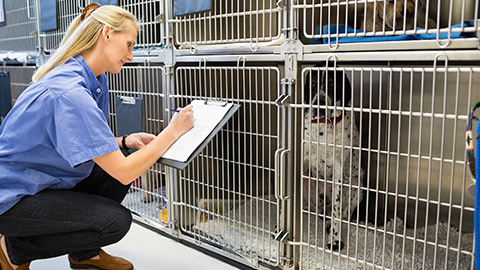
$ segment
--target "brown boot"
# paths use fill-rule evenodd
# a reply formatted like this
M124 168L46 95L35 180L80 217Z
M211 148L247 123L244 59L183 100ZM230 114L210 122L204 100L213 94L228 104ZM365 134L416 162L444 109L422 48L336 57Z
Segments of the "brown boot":
M69 257L68 258L70 265L71 269L90 269L113 270L133 270L133 264L123 258L111 256L101 249L99 253L100 259L98 260L92 260L76 261Z
M19 270L30 270L30 263L26 263L21 265L16 269Z
M6 251L4 251L0 243L0 269L7 270L13 270L6 256ZM21 265L16 269L19 270L29 270L29 267L30 263L26 263L26 264ZM4 241L3 240L4 235L0 235L0 241Z
M13 270L13 269L8 261L8 260L3 249L0 244L0 269L5 270ZM0 236L0 241L2 240L3 236L4 235Z
M29 265L30 267L30 263L26 263L26 264L21 265L15 270L30 270Z

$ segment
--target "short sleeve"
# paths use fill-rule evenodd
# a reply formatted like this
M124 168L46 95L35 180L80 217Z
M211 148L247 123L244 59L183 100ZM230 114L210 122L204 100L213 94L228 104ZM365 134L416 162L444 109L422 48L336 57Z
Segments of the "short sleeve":
M61 156L73 167L100 156L110 153L119 149L119 147L105 117L105 116L92 97L88 94L87 90L80 87L74 89L68 90L58 97L54 106L54 129L51 136L56 149Z

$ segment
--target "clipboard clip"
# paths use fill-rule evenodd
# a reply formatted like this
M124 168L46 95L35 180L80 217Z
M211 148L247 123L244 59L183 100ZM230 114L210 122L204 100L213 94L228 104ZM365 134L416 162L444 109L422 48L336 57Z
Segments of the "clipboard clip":
M7 70L5 68L5 64L2 66L0 66L0 76L7 76Z
M122 96L121 95L120 100L123 104L134 105L136 104L136 99L134 97L130 97Z
M208 105L214 105L224 107L228 104L228 102L212 101L213 100L208 101L210 100L205 100L205 103L203 104Z

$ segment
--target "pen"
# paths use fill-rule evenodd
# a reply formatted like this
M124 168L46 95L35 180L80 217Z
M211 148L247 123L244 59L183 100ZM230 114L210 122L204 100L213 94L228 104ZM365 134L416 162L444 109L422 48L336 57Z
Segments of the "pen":
M173 112L177 112L177 113L181 111L179 110L174 109L170 109L167 111Z

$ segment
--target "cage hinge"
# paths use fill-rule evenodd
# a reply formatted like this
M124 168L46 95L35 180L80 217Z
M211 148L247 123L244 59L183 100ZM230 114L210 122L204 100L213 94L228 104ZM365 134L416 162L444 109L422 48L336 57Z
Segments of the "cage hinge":
M286 39L284 43L282 44L280 48L280 52L282 55L295 54L299 56L300 59L303 53L303 44L298 40L292 39L288 38L290 39Z
M293 262L292 258L284 257L286 256L282 256L280 257L283 263L283 265L287 266L288 268L292 268L293 266Z
M296 81L295 78L284 78L282 79L281 80L281 84L286 85L295 85Z
M477 48L479 48L480 50L480 28L477 28L476 37L477 35ZM478 26L480 23L480 19L477 19L477 22L476 22Z

